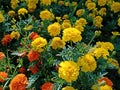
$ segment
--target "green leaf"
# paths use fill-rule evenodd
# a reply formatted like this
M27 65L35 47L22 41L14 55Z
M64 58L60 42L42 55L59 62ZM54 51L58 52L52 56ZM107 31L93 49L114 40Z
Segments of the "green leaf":
M32 88L32 87L35 83L37 79L38 79L41 73L39 72L35 74L30 76L29 79L27 87L28 89Z

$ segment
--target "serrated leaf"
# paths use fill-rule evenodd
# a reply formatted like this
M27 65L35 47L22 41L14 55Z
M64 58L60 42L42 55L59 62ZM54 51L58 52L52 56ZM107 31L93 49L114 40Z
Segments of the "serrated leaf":
M30 89L34 84L39 77L41 73L39 72L35 74L30 76L29 79L28 84L26 88Z

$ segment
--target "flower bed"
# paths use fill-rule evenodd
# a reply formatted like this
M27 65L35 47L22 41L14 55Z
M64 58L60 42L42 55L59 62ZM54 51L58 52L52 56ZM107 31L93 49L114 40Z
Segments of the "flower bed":
M0 90L77 90L119 90L120 81L117 79L120 79L120 65L119 67L120 59L120 32L119 34L120 26L120 0L66 0L4 0L0 0L0 42Z

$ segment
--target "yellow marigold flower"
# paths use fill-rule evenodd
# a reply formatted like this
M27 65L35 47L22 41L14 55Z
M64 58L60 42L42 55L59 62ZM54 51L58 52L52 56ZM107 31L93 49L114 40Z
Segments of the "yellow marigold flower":
M78 77L79 73L79 69L80 69L78 65L76 65L78 64L73 61L67 60L69 61L64 61L59 64L59 66L60 66L58 70L59 76L61 78L65 80L67 81L65 82L69 82L76 81Z
M63 15L62 19L66 19L67 20L68 19L68 15L66 14L64 15Z
M23 8L20 8L18 11L18 15L24 15L28 13L27 9Z
M29 12L33 12L36 8L37 6L36 5L38 2L38 0L26 0Z
M10 1L12 9L14 9L18 6L19 0L12 0Z
M100 90L113 90L111 86L107 85L101 85L100 88Z
M58 5L64 5L64 1L60 0L58 1Z
M89 13L89 15L87 16L94 18L95 18L95 14L93 13Z
M62 48L65 46L65 42L64 41L59 38L61 37L54 37L52 40L52 41L51 45L53 49Z
M10 35L12 39L19 39L20 35L20 33L18 32L12 31Z
M62 90L77 90L75 89L74 88L70 86L65 86L67 87L62 88Z
M25 27L24 30L31 30L33 27L33 25L29 25Z
M56 36L60 34L60 32L61 28L59 23L56 22L48 26L48 33L50 33L50 36Z
M98 0L98 5L101 6L105 6L107 2L107 0Z
M81 56L78 60L78 65L81 67L81 71L86 72L92 72L96 69L97 65L95 60L93 56L91 54L87 54L83 56L82 55L82 59Z
M111 64L117 68L119 68L119 64L117 60L112 58L110 58L106 61Z
M79 17L82 16L85 12L85 10L83 9L79 9L76 11L76 15Z
M112 10L115 14L116 13L120 11L120 2L113 2L113 4L111 6L111 12Z
M46 6L51 5L52 1L53 0L40 0L41 4L46 5Z
M62 25L62 29L70 28L71 26L70 20L67 20L67 19L63 21Z
M81 18L77 20L76 19L75 25L79 25L80 23L84 28L86 26L87 22L85 18Z
M64 2L66 3L63 5L68 6L70 5L69 2Z
M82 32L84 31L84 27L80 24L76 25L75 28L79 30L81 32Z
M67 28L63 30L63 34L62 38L65 42L69 41L73 41L75 43L82 40L81 33L80 31L75 28Z
M106 8L101 8L98 13L100 13L98 14L102 16L106 15Z
M54 14L46 9L46 10L40 12L40 18L43 20L48 20L52 21L54 18Z
M96 16L93 21L93 25L97 28L101 28L103 25L102 24L103 18L100 16Z
M86 4L93 2L90 0L86 0L85 5L86 6L88 5Z
M31 45L33 48L35 50L39 52L42 52L43 51L43 47L47 44L47 40L41 37L37 37L39 38L34 39L31 44Z
M77 4L77 2L73 1L72 4L72 6L76 6Z
M97 47L101 48L102 47L107 50L113 51L114 47L112 43L110 42L98 42L96 43Z
M118 20L118 24L116 25L120 26L120 17Z
M8 12L8 14L10 17L14 17L15 15L15 11L11 10Z
M2 23L5 19L2 13L0 11L0 23Z
M96 5L94 2L91 2L87 4L87 6L88 10L92 10L95 9Z
M93 53L94 55L97 59L101 57L104 57L102 58L107 59L107 55L108 57L109 55L108 49L107 51L106 49L102 47L100 48L95 48Z

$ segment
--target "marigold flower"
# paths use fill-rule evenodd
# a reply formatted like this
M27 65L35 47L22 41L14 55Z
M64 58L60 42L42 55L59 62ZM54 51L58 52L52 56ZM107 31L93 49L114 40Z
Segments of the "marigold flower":
M4 36L2 40L2 45L8 45L12 40L11 36L9 35L11 34L8 34Z
M76 19L75 25L79 25L79 24L83 26L84 28L87 23L86 19L85 18L81 18L77 20Z
M107 2L107 0L98 0L98 5L101 6L105 6Z
M87 4L87 6L88 10L92 10L95 9L96 5L94 2L91 2Z
M14 17L15 15L15 11L11 10L8 12L8 14L10 17Z
M6 55L2 52L0 52L0 60L2 60L5 56Z
M56 36L60 34L60 29L61 31L60 24L56 22L57 23L54 23L48 26L48 34L49 32L51 36Z
M67 81L68 82L76 81L78 77L80 68L79 68L78 64L73 61L67 60L69 61L64 61L59 64L59 70L58 68L59 77Z
M46 5L46 6L51 5L51 4L53 0L40 0L41 2L41 4Z
M41 87L40 86L41 90L53 90L53 84L51 82L48 82L44 83Z
M76 90L74 88L70 86L65 86L67 87L62 88L62 90Z
M113 2L111 6L111 12L112 10L115 14L116 13L120 11L120 2Z
M28 81L26 76L24 75L26 74L17 74L11 81L9 86L10 88L10 90L26 90L26 88Z
M40 37L41 36L36 33L37 32L32 32L29 37L31 37L29 38L33 40Z
M18 6L19 0L12 0L10 1L12 9L14 9Z
M79 17L82 16L85 12L85 10L83 9L79 9L76 11L76 15Z
M75 28L67 28L63 30L63 34L62 39L63 40L66 42L69 41L73 41L75 43L82 40L81 33L80 31Z
M8 73L4 72L0 72L0 82L2 82L3 83L5 79L9 78L8 77Z
M28 13L27 9L23 8L20 8L18 11L18 15L24 15Z
M22 67L19 68L18 72L21 73L25 74L26 72L26 68L22 66Z
M20 35L20 33L18 32L12 31L10 35L12 39L19 39Z
M93 21L93 25L98 28L100 28L104 25L102 25L103 18L100 16L96 16Z
M30 62L34 61L35 60L39 60L39 53L36 51L31 50L28 54L29 55L27 55Z
M101 87L100 85L100 90L113 90L111 86L107 85L102 85Z
M105 82L106 84L112 87L113 85L112 81L108 78L107 77L103 77L99 79L98 82L106 81Z
M115 59L110 58L106 61L111 64L117 68L119 68L119 64L117 60Z
M112 43L110 42L96 42L96 44L98 48L102 47L107 50L113 51L114 47Z
M36 65L32 66L29 67L29 68L32 73L35 74L38 72L38 66Z
M46 10L40 12L40 18L43 20L48 20L52 21L54 18L54 14L46 9Z
M93 56L89 54L85 54L87 55L82 56L82 58L79 58L78 61L78 65L81 66L81 70L84 72L92 72L97 68L97 64Z
M107 59L107 56L109 56L109 54L108 50L107 50L102 47L100 48L94 48L93 55L94 53L94 55L97 59L101 57L104 57L102 58Z
M62 48L65 46L65 42L64 41L59 38L61 37L54 37L52 40L52 41L51 45L53 49Z
M70 28L71 26L70 20L67 20L67 19L63 21L62 25L62 29Z
M0 23L2 23L5 19L2 13L0 11Z
M106 15L106 8L101 8L98 13L100 13L98 14L102 16Z
M42 52L43 51L43 47L47 44L47 40L41 37L34 39L31 44L31 45L33 48L35 50L39 52Z

